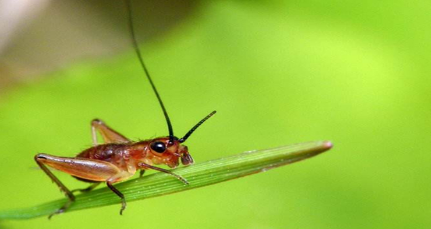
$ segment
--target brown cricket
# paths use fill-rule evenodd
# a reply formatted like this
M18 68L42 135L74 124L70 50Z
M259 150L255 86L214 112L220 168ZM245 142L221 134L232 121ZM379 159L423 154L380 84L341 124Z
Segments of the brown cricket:
M171 175L178 179L185 184L189 184L186 179L165 169L153 165L166 165L172 168L176 168L179 164L179 160L184 165L189 165L194 163L186 145L182 145L195 130L204 122L217 112L213 111L200 121L181 138L175 137L169 117L160 97L145 65L138 46L134 30L131 6L129 0L126 1L128 16L128 21L132 42L138 58L147 78L149 81L162 109L168 126L169 136L156 138L137 142L132 141L108 126L102 121L98 119L94 119L91 123L93 146L81 152L75 157L61 157L40 153L35 156L35 160L40 167L59 187L68 197L68 201L61 208L49 215L50 219L53 215L65 212L75 200L74 192L79 191L83 192L90 191L102 182L106 182L107 186L118 196L121 198L122 203L120 215L126 207L126 201L124 195L112 184L123 181L131 177L140 169L140 177L144 174L145 170L152 169ZM67 173L82 181L92 183L88 188L84 189L69 190L48 168L49 167ZM99 144L97 140L97 131L102 137L105 143Z

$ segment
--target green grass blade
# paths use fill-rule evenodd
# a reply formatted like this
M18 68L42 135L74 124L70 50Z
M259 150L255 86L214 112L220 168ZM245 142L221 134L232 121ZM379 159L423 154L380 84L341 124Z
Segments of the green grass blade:
M157 173L117 184L116 186L125 196L127 202L169 194L217 183L248 175L266 171L273 168L303 160L319 154L331 148L332 144L328 141L316 141L269 149L252 151L210 161L195 164L191 166L179 168L174 170L175 173L184 177L188 180L190 184L186 185L174 178L164 173ZM106 187L76 196L76 201L68 210L68 212L78 210L116 204L120 207L120 199L111 191ZM33 207L22 209L0 211L0 219L27 219L41 216L48 215L58 209L65 203L66 199L60 199ZM127 215L127 208L125 212Z

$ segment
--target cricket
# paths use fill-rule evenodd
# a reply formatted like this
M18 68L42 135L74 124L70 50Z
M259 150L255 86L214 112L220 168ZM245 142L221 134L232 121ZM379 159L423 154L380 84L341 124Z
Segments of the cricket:
M155 165L165 165L173 169L177 167L180 161L185 166L193 164L194 161L188 150L187 146L182 145L198 127L216 113L216 111L212 111L195 125L181 138L175 136L171 122L166 109L145 64L140 50L137 41L134 29L132 8L130 0L125 0L126 4L131 40L139 61L160 105L166 120L169 135L141 141L132 141L116 131L99 119L92 120L91 127L93 146L85 150L73 157L62 157L41 153L35 155L34 159L39 166L60 189L66 196L68 200L62 207L49 215L49 219L54 215L63 213L72 205L75 200L74 192L86 192L90 191L103 182L121 199L121 205L120 216L126 208L126 200L124 195L113 184L132 178L138 170L141 177L146 170L150 169L165 173L170 175L187 185L188 183L186 179L174 173L169 170L158 167ZM51 171L50 168L64 172L81 181L92 183L88 188L82 189L69 190ZM103 139L103 143L99 143L97 136L98 132Z

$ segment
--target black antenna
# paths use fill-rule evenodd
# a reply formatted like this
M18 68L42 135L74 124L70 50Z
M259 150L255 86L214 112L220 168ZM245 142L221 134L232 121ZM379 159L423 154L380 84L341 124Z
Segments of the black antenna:
M181 143L185 142L190 135L202 124L217 112L215 111L212 112L200 121L190 130L185 134L185 136L178 140Z
M168 126L169 134L169 142L172 144L174 140L174 135L172 125L171 123L165 107L155 86L145 65L140 51L138 45L135 34L133 23L132 11L131 6L130 0L126 0L127 10L128 11L129 27L131 34L132 42L137 55L139 60L148 79L157 98L162 109Z

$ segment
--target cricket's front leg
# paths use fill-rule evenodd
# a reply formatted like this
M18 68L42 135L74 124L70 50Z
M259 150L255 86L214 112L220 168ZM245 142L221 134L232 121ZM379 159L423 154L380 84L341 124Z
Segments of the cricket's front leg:
M141 162L137 164L140 169L151 169L165 173L170 175L176 178L181 181L185 184L187 185L189 184L187 180L183 177L172 172L168 170L154 166ZM140 170L143 171L145 170ZM142 173L143 175L143 172Z
M59 214L65 212L75 200L75 197L71 191L49 170L47 166L62 171L71 175L77 177L87 180L99 182L106 182L111 180L115 176L115 182L123 180L133 175L108 162L98 160L83 158L59 157L46 154L37 154L35 157L36 162L40 167L51 179L51 180L57 184L61 191L65 193L69 200L67 203L55 212L50 215L49 218L56 214ZM119 196L121 197L124 210L125 204L124 196ZM108 183L108 187L112 189ZM117 195L119 194L113 190Z

